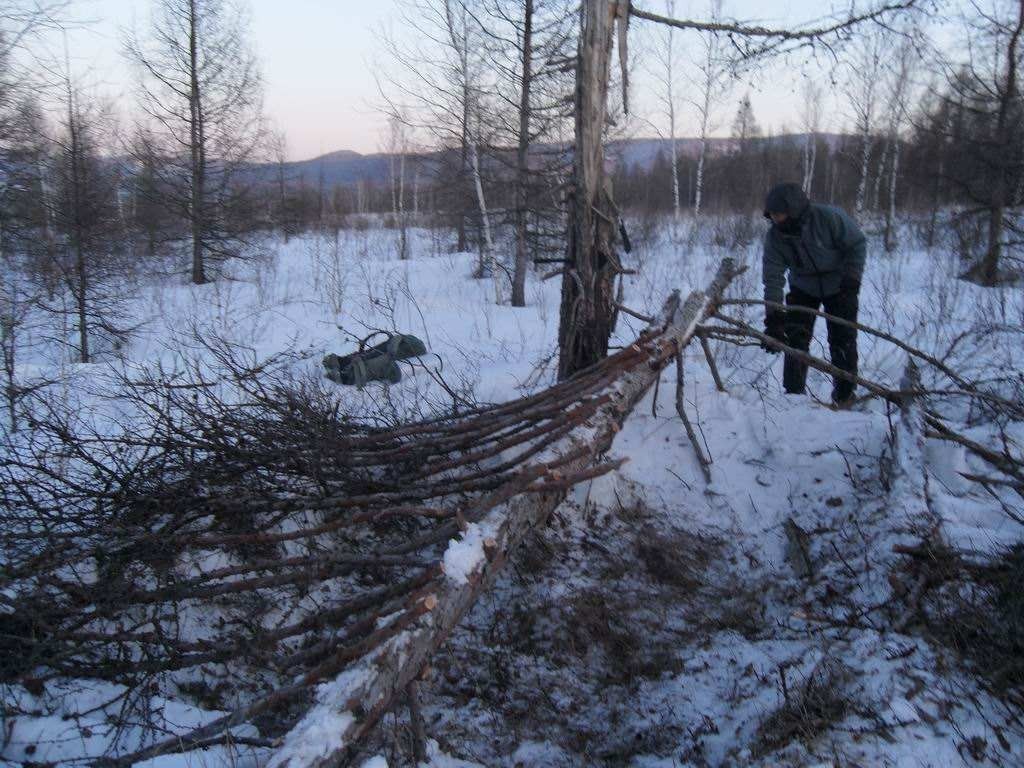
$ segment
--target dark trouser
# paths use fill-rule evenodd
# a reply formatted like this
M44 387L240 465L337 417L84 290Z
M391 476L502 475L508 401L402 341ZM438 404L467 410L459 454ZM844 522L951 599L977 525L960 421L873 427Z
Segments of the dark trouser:
M786 297L786 305L806 307L816 310L822 305L825 313L853 322L857 321L858 305L858 293L843 291L821 299L794 288ZM856 375L858 361L856 341L857 329L827 321L827 333L832 365ZM785 327L789 345L804 352L808 351L812 337L816 316L806 312L790 311L786 313ZM784 365L783 383L786 393L804 393L808 365L787 354ZM839 402L849 399L853 394L856 385L848 380L835 378L832 399Z

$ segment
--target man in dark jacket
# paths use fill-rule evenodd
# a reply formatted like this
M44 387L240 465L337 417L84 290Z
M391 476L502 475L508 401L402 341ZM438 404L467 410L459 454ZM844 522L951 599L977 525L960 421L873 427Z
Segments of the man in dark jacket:
M764 214L773 223L764 241L763 262L764 297L766 301L782 303L787 272L790 292L785 296L787 305L806 307L817 310L822 306L825 313L850 321L857 321L860 285L866 258L866 240L855 221L840 208L811 203L798 184L777 184L767 195ZM809 351L816 315L770 307L766 311L765 334L800 351ZM856 329L828 321L827 330L832 365L853 374L857 372ZM805 391L807 365L787 354L784 365L783 383L786 393L800 394ZM846 405L854 396L855 384L836 377L831 398L837 405Z

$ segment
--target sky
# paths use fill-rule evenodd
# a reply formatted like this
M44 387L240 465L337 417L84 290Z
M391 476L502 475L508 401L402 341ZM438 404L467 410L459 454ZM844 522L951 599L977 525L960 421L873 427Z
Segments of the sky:
M268 116L287 136L289 159L305 159L341 149L370 153L382 150L383 121L373 106L379 97L373 71L382 54L376 33L396 18L398 0L249 0L251 41L261 63L265 82L265 105ZM68 38L74 70L97 90L112 97L123 115L130 115L132 95L128 69L120 53L123 31L134 27L144 33L148 27L152 0L74 0L70 11L79 22ZM729 98L735 102L749 90L756 114L763 127L774 129L798 125L797 97L802 76L797 70L774 68L736 84ZM814 0L778 0L771 5L771 16L765 16L765 5L755 0L726 0L726 11L737 17L765 23L784 24L820 17L827 9ZM634 87L640 113L651 100L644 93L647 78L642 67ZM691 3L677 2L677 16L683 16L688 8L705 8L706 0ZM734 106L725 106L718 133L727 131ZM664 13L663 1L647 0L642 7ZM639 135L651 135L655 132L641 120L636 124ZM827 110L834 124L824 128L838 130L842 115ZM680 134L691 132L693 127L684 122Z
M379 151L381 122L372 106L378 94L370 63L378 48L374 33L393 13L393 0L250 0L249 5L252 44L261 63L265 84L265 112L286 133L290 158L304 159L345 148L364 153ZM82 72L96 89L115 98L124 113L130 113L131 83L121 51L122 31L135 26L143 34L149 26L150 0L75 0L70 11L81 23L71 34L69 45L75 71Z

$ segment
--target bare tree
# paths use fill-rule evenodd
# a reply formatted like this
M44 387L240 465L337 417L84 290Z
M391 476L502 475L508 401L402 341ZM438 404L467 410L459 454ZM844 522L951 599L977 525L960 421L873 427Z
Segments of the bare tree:
M599 1L581 4L580 39L576 65L574 168L574 185L569 207L567 268L562 284L559 336L559 379L563 380L607 356L614 300L611 286L619 266L614 247L616 209L605 181L604 136L607 118L607 97L609 86L613 34L618 21L620 35L626 35L628 3Z
M679 85L677 38L680 33L673 26L658 27L658 35L652 50L654 77L657 81L657 89L656 98L660 106L660 117L664 120L667 128L667 135L662 133L660 126L655 125L655 130L668 140L673 215L675 220L679 218L681 210L681 199L678 166L677 129L677 106L680 100ZM675 0L664 0L665 12L670 16L675 16Z
M85 99L73 79L67 62L64 77L63 112L55 138L52 175L54 186L51 215L58 241L57 268L72 304L76 330L78 360L83 363L91 362L95 355L93 348L94 337L103 337L115 346L119 345L127 331L117 326L115 311L118 292L112 289L112 279L123 280L123 230L118 213L119 176L117 167L102 156L110 150L103 138L115 135L109 108Z
M729 65L722 49L722 42L717 31L706 31L701 34L700 56L696 63L698 73L697 80L697 97L691 100L697 114L699 144L694 189L693 215L696 221L701 212L705 185L705 172L709 136L716 126L716 110L721 101L726 98L731 84L729 77ZM722 19L723 0L710 0L709 19L711 23L717 23Z
M803 156L803 173L802 188L806 195L811 196L816 160L818 136L822 121L822 115L824 108L824 92L820 85L811 79L806 79L802 91L802 105L801 114L802 128L805 134L805 142Z
M43 30L63 28L62 12L70 5L70 0L5 0L0 9L0 58L4 63L3 74L8 77L12 72L10 61L11 54L24 47L35 34Z
M1021 137L1024 115L1019 82L1021 38L1024 33L1024 0L999 5L1006 9L1005 15L987 14L979 9L973 32L987 39L992 56L987 63L973 62L963 78L958 81L971 108L985 114L978 127L988 128L977 136L982 148L982 155L989 178L987 199L988 217L988 241L984 257L968 272L969 276L987 285L995 284L999 278L1007 207L1013 203L1014 176L1022 176Z
M279 128L267 132L267 145L274 170L274 178L275 198L272 204L268 198L269 218L281 230L286 244L296 228L294 207L288 195L288 190L293 179L289 169L287 153L287 138L285 132Z
M406 160L411 148L408 121L399 116L392 116L388 122L388 131L387 148L389 159L389 170L392 205L392 213L399 231L399 240L398 255L401 260L409 259L408 238L408 217L406 207Z
M564 163L560 149L538 148L539 141L557 145L557 131L568 115L564 100L572 88L566 75L569 47L573 33L573 13L567 0L485 0L477 17L487 46L488 65L496 75L494 108L487 113L487 120L493 125L496 142L515 146L514 159L499 146L492 154L493 161L507 169L514 179L514 196L511 220L514 242L511 305L525 306L525 284L532 253L537 253L538 226L531 231L530 219L550 219L556 206L547 203Z
M408 121L412 129L423 134L438 148L437 180L444 190L444 202L452 217L457 236L456 249L461 252L468 249L467 220L473 207L478 207L471 168L470 149L473 109L478 100L482 82L479 27L466 5L458 0L403 0L399 5L400 34L381 33L381 42L389 61L379 66L376 74L384 112L390 117Z
M901 132L908 118L908 106L912 83L913 70L918 59L914 38L908 36L900 40L893 59L889 66L889 78L886 108L888 115L887 137L888 159L888 179L887 202L885 214L884 246L887 251L893 251L897 246L895 228L897 181L899 174L901 147Z
M254 55L247 44L245 19L241 7L226 0L156 0L150 40L141 40L133 33L125 42L126 55L138 70L142 110L158 144L150 154L161 159L160 175L166 192L165 205L189 224L191 244L191 280L198 285L208 281L207 263L211 258L221 260L238 254L230 222L230 209L238 200L240 167L255 157L264 135L261 78Z
M862 35L855 44L854 54L849 65L850 73L846 92L853 114L857 133L861 143L858 183L855 209L858 215L864 212L867 202L867 195L874 138L873 133L876 129L880 85L883 63L884 47L882 34Z
M9 429L13 432L18 430L17 405L21 395L16 373L17 369L16 365L19 348L19 332L27 317L32 303L29 296L22 292L20 284L14 274L3 274L3 279L0 283L0 355L4 378L4 400L8 413ZM0 261L0 270L7 272L4 264Z

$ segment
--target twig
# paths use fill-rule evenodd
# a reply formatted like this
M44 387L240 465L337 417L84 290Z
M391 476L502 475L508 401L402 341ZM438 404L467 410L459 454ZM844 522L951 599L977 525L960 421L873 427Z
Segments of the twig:
M697 456L703 474L707 484L711 484L710 460L705 455L698 441L692 425L685 411L684 392L684 370L682 349L676 354L676 371L677 375L676 398L676 410L683 422L688 437Z
M714 381L719 392L725 392L726 390L719 373L706 333L698 333L698 338L711 372Z

